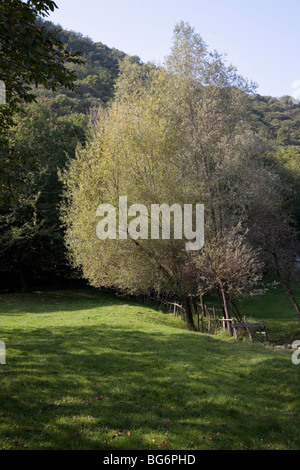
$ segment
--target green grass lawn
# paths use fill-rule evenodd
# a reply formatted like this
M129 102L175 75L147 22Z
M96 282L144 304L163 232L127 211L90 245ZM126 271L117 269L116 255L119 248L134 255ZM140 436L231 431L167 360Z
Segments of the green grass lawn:
M247 341L237 341L223 334L210 335L187 331L180 319L125 300L116 299L91 290L81 292L61 291L27 294L8 294L0 296L0 337L7 345L7 364L0 367L0 449L156 449L167 450L220 449L300 449L299 410L300 365L292 365L290 350L275 350L272 345L252 344ZM296 316L279 289L264 297L243 303L245 313L267 321L271 338L279 339L293 334L293 339L300 339L300 334Z
M290 344L295 340L300 340L300 326L295 309L286 293L280 285L276 285L275 287L270 289L267 293L261 296L255 296L237 303L242 316L246 315L249 321L250 316L254 321L258 321L265 320L271 343L278 344ZM221 308L216 297L210 297L204 301L210 307ZM294 290L300 303L300 287Z
M291 343L295 340L300 340L300 326L295 309L285 291L279 286L272 289L265 295L257 298L252 298L246 301L240 302L240 308L244 315L252 316L255 320L265 320L270 335L270 339L272 342L280 344L285 343ZM300 287L296 291L298 299L300 303Z

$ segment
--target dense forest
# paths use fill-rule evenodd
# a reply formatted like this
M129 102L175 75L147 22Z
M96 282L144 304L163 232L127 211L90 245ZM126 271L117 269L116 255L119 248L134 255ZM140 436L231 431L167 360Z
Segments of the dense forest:
M72 54L78 51L82 54L83 63L70 66L77 74L76 91L69 90L61 87L55 92L40 87L36 90L37 102L26 105L14 118L14 124L9 131L8 145L2 148L0 165L1 183L0 240L1 289L15 288L27 290L37 285L61 283L77 276L70 268L66 256L66 252L60 218L60 207L62 188L59 173L65 167L67 159L74 157L76 146L84 145L92 121L97 120L99 107L109 107L115 92L114 86L119 73L120 62L127 56L124 52L109 48L101 43L97 43L78 33L61 29L58 36ZM261 96L257 94L249 94L248 99L248 117L254 134L258 134L265 145L263 149L266 162L275 169L285 183L285 208L293 213L295 223L300 227L300 103L287 96L279 98ZM43 23L49 31L54 31L57 27L49 21ZM138 66L142 64L138 57L130 57L131 62Z
M261 136L268 146L268 150L266 154L269 160L286 184L287 191L286 196L286 203L288 208L293 212L297 226L300 228L300 122L300 102L289 96L285 96L278 98L254 94L248 96L249 102L249 121L254 132Z
M91 119L95 118L99 106L107 106L114 94L114 84L118 73L120 61L125 57L125 53L93 41L77 33L60 29L58 36L68 50L82 53L83 64L71 64L77 75L76 92L62 87L54 92L43 87L33 90L37 96L36 102L24 106L22 110L14 116L14 124L9 131L9 143L1 148L1 189L0 240L1 284L4 289L11 286L27 290L37 283L54 283L73 276L67 262L59 214L59 205L61 198L61 184L58 177L58 171L64 167L67 157L74 157L77 144L84 144L85 138ZM39 19L37 23L45 25L48 31L54 32L58 28L53 23ZM139 62L138 57L131 59Z

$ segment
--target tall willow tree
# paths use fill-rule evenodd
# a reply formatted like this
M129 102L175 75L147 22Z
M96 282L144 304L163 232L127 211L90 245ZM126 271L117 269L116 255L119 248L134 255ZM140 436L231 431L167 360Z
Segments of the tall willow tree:
M245 234L251 213L257 204L264 204L269 209L277 181L260 162L261 149L259 142L247 129L244 119L245 97L253 87L239 76L234 68L225 64L221 56L216 53L211 54L200 36L188 24L180 23L175 29L173 50L164 67L156 67L151 64L141 66L129 60L124 61L116 88L115 100L108 112L100 112L98 123L91 131L87 147L78 149L76 159L71 161L64 175L66 201L63 210L63 219L66 226L66 240L74 266L82 267L83 275L95 286L112 286L131 293L163 292L184 302L188 327L193 329L192 300L200 291L221 287L226 308L226 295L242 294L250 291L259 277L260 268L255 251L248 249ZM97 217L96 210L99 203L109 203L118 208L119 196L127 196L129 205L140 202L150 208L150 204L205 204L205 249L198 251L185 251L185 240L152 240L137 238L99 240L96 236ZM243 253L242 260L228 280L222 277L216 282L206 277L214 274L200 270L207 259L211 259L215 239L231 239L221 262L229 267L220 271L226 277L232 268L230 246L238 258L238 249ZM239 240L237 249L232 242L234 235ZM247 269L250 255L252 261ZM220 251L218 243L217 257Z

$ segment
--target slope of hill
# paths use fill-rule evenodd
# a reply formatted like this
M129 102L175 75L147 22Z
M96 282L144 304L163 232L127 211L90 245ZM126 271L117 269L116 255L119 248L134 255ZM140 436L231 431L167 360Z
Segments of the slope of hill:
M69 91L62 88L55 93L40 89L38 92L39 96L45 96L53 100L52 106L60 115L72 112L88 113L92 108L107 104L113 98L114 88L114 84L119 72L119 63L126 55L125 53L116 49L108 47L100 42L94 42L89 38L79 33L60 29L58 37L70 52L81 52L84 64L71 66L76 72L78 79L76 83L77 87L77 93ZM51 31L61 27L48 21L42 23ZM132 58L139 63L140 60L137 56Z
M300 146L300 103L289 96L284 96L280 98L276 98L268 96L263 96L256 94L249 97L249 112L251 124L254 130L264 137L265 137L274 141L281 145L289 145Z

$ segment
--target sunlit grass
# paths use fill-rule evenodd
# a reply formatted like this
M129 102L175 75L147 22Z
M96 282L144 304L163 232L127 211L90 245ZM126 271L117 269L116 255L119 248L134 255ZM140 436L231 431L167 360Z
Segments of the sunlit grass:
M204 449L299 449L299 401L300 367L292 364L290 350L275 350L272 346L237 341L224 335L206 335L187 331L180 319L125 300L116 299L100 293L88 290L80 292L61 291L29 294L9 294L0 296L0 339L7 343L7 365L0 365L0 449L160 449L165 450ZM281 312L279 304L283 300L281 292L273 306L271 296L261 311L250 302L242 306L256 318L264 318L269 325L270 335L277 336L287 326L289 336L293 327L297 328L297 319L286 314L286 319L275 318ZM277 320L283 325L277 330Z

